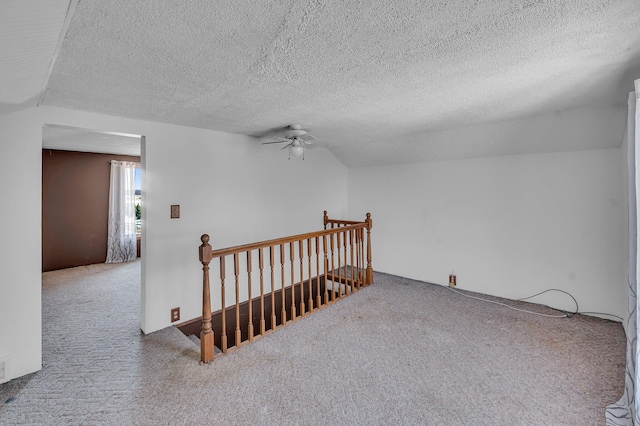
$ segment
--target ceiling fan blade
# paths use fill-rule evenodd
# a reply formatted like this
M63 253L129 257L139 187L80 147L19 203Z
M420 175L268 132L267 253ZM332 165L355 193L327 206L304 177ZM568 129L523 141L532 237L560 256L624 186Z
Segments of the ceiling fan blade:
M310 141L316 139L316 138L311 135L307 133L304 134L299 136L297 136L301 139L302 139L306 141Z
M290 142L290 140L288 139L282 138L281 140L277 140L265 142L262 142L262 144L270 144L281 143Z
M290 142L290 143L282 147L280 150L283 150L288 148L293 145L293 142Z

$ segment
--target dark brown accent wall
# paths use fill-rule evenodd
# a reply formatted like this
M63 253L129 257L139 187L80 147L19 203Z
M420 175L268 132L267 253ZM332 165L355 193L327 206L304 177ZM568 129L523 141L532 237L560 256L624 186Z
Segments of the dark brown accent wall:
M109 160L116 160L140 162L140 157L118 155L51 150L45 149L42 153L42 270L47 271L104 262L106 258L110 165Z

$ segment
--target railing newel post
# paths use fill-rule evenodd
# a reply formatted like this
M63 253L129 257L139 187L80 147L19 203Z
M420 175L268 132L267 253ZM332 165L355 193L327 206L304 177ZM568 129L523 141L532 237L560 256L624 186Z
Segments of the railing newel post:
M207 363L213 360L215 355L214 344L214 333L212 327L212 317L210 289L209 264L212 259L212 248L209 242L210 238L208 234L202 234L201 239L202 245L199 246L199 259L203 266L203 300L202 307L203 321L200 336L200 341L201 361Z
M373 270L371 264L372 259L371 236L371 230L373 221L372 221L370 213L367 213L365 223L366 221L367 235L367 264L365 281L365 285L373 284Z

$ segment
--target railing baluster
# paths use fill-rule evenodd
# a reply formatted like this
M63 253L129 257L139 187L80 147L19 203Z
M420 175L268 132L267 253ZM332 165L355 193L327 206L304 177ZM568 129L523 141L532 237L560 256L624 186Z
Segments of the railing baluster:
M345 293L353 293L352 288L350 284L349 273L349 267L348 263L349 259L348 254L348 233L346 230L343 234L343 240L344 262L344 266L345 288Z
M222 325L221 334L221 349L224 354L228 353L227 352L227 345L226 322L226 309L225 286L225 262L226 264L225 256L220 256L220 269L221 291L222 308L221 313L221 327Z
M285 260L284 259L284 245L280 243L280 252L281 274L281 292L282 300L281 321L281 325L286 325L287 321L286 307L285 294L285 283L284 264Z
M316 266L316 284L317 288L316 303L316 308L320 308L321 306L320 283L320 273L319 250L319 237L316 236L315 239Z
M294 246L293 242L289 242L290 258L290 273L291 279L291 318L293 322L297 319L295 301L295 282L294 259Z
M365 273L365 264L366 266L365 259L364 238L364 229L360 227L360 259L361 261L360 266L362 269L360 272L362 283L364 286L367 283Z
M355 279L354 270L354 246L353 241L354 237L353 230L349 230L351 231L348 231L349 238L350 258L350 278L351 292L355 291L354 290Z
M236 298L235 311L235 322L236 320L235 329L235 344L236 348L241 347L241 334L240 319L239 296L239 257L236 252L234 255L234 264L235 286L235 294Z
M373 283L373 272L371 264L372 253L371 244L371 236L370 234L372 226L372 221L370 213L366 213L367 243L367 260L366 279L365 284L368 285Z
M359 290L362 284L361 267L362 267L361 258L361 230L357 229L355 232L356 240L356 262L357 280L357 284Z
M247 263L248 285L247 283L248 291L248 328L247 326L248 334L248 339L250 342L254 340L253 312L252 289L252 275L251 277L252 269L252 251L248 249L247 254Z
M344 280L345 296L350 294L349 282L348 277L348 268L347 261L348 263L347 253L346 248L347 250L347 236L346 232L341 232L342 240L343 261L343 265L344 265L342 270L344 275Z
M303 255L304 254L303 245L303 241L299 239L299 257L300 279L300 316L305 316L306 310L305 302L304 279Z
M358 255L359 255L358 242L358 234L357 230L353 230L353 237L352 235L354 245L353 248L353 254L354 258L352 268L353 266L353 274L352 278L354 281L354 286L359 290L360 288L358 276L359 267L358 269L359 260Z
M324 266L323 265L324 273L324 303L325 305L329 303L328 284L327 285L328 277L328 273L329 265L327 245L327 236L326 234L322 236L323 238L323 254L324 262L323 260Z
M277 325L275 310L275 290L274 267L274 261L275 251L274 246L270 246L270 272L271 294L271 330L275 330Z
M312 259L312 248L311 239L307 239L307 243L308 277L308 310L309 312L313 311L313 299L312 278L312 265L311 267Z
M344 272L345 290L345 294L349 294L353 292L350 285L349 274L349 269L348 260L349 262L348 253L348 232L344 231L342 234L343 238L343 242L344 264Z
M345 293L349 294L353 292L350 284L349 269L349 258L348 254L349 242L349 238L348 231L344 231L342 235L343 235L343 240L344 262L344 267L345 289Z
M264 311L265 306L264 305L264 292L263 269L264 265L263 252L262 246L259 250L259 268L260 290L260 334L264 337L266 330Z
M337 255L337 263L338 285L338 297L341 298L343 297L342 289L341 268L342 263L341 250L341 234L339 231L336 235ZM345 296L346 294L346 284L345 286Z
M330 243L331 259L331 291L332 289L331 298L331 302L335 302L335 291L334 287L335 283L335 278L334 257L334 234L330 234L330 238L329 239Z

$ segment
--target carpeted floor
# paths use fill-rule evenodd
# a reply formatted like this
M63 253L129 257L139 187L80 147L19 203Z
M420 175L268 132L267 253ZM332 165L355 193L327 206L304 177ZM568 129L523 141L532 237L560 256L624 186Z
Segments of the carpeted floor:
M198 364L198 346L173 327L145 336L139 332L140 286L140 264L136 262L122 265L95 265L43 274L43 342L44 364L43 371L0 385L0 424L265 424L338 424L511 425L604 425L604 408L621 397L624 382L625 338L621 324L579 315L564 320L534 316L462 297L447 288L378 273L374 285L208 365ZM523 303L507 302L549 313L546 308Z

